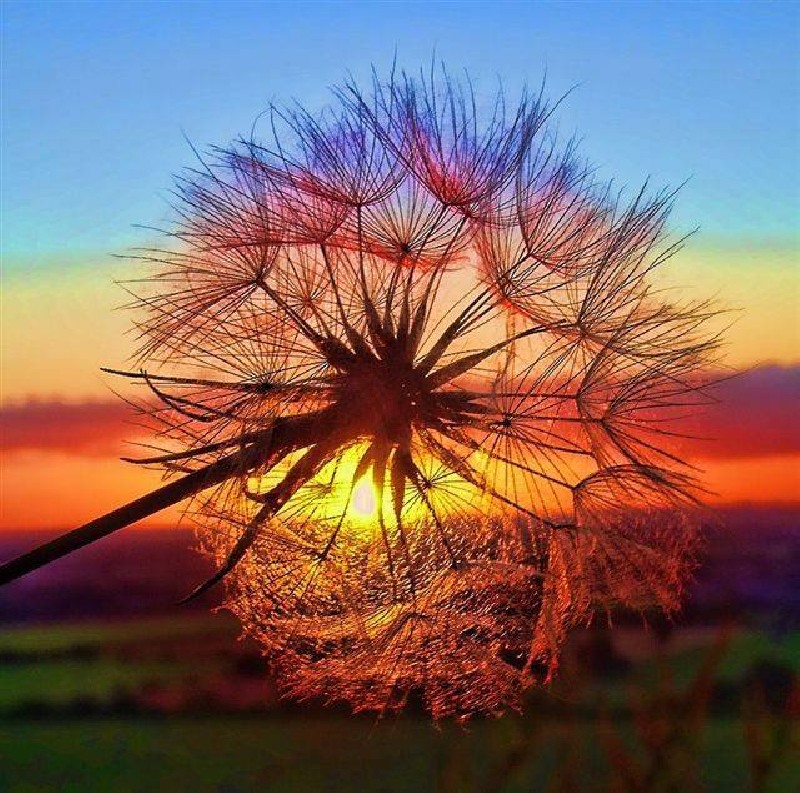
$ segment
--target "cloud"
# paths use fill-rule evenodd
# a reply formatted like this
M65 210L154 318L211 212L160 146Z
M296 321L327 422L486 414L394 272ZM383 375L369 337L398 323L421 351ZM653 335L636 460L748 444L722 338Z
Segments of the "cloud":
M687 423L687 431L707 439L688 442L682 452L706 458L741 458L800 454L800 366L762 366L741 373L716 387L715 396L720 400Z
M733 459L800 454L800 365L787 367L766 366L743 372L718 386L715 393L719 401L683 425L686 432L705 439L684 442L678 452L683 455L707 459ZM74 403L59 401L32 401L0 408L0 449L7 452L26 450L52 451L84 456L116 456L124 450L123 443L141 434L141 430L132 424L134 413L128 405L117 400Z
M103 456L119 454L123 447L123 441L135 435L131 422L134 413L126 403L117 400L74 403L55 401L31 401L0 407L0 448L5 452L29 450L52 451L87 456Z

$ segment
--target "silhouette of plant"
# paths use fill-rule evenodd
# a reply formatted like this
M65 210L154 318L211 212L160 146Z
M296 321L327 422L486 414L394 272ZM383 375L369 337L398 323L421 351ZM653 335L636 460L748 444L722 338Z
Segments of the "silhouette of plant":
M714 313L708 303L674 303L649 277L680 245L664 235L673 193L640 191L625 201L547 127L553 106L526 93L514 108L501 95L487 108L443 71L441 76L374 78L369 92L350 82L334 90L335 105L317 117L301 108L271 111L269 140L243 139L212 152L176 182L176 221L163 248L141 252L151 272L130 286L138 313L139 370L119 373L147 387L150 398L139 405L155 423L156 446L136 463L163 467L171 482L2 568L6 581L174 503L189 499L203 548L217 560L220 570L192 594L198 595L230 573L228 605L261 643L289 694L347 700L357 709L397 709L413 694L437 717L517 707L523 689L555 664L566 628L613 604L676 606L694 546L694 524L680 510L697 502L697 483L675 452L676 419L704 401L704 378L718 345L706 322Z

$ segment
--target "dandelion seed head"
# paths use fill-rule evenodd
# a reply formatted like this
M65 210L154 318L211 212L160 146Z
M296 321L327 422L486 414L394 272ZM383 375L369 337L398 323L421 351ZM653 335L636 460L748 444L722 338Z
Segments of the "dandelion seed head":
M643 190L625 201L597 180L571 144L561 146L547 125L551 109L541 97L523 96L514 108L501 97L487 114L479 114L472 90L451 79L402 75L361 88L350 82L334 91L335 104L318 116L301 109L272 111L272 138L243 140L215 151L178 182L175 226L164 249L145 253L153 275L136 286L142 379L159 403L147 408L163 444L145 460L176 474L224 464L231 473L196 497L190 507L201 545L227 573L227 606L262 645L287 695L347 701L356 710L392 711L418 701L437 718L517 709L527 688L554 670L567 629L612 606L676 608L697 539L685 512L699 497L692 470L673 453L673 422L705 399L702 385L718 344L707 328L709 305L671 303L653 286L652 271L676 249L664 229L673 194Z

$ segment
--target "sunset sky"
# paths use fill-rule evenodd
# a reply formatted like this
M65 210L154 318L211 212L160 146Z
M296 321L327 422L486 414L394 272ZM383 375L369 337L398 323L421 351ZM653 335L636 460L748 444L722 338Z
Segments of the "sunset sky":
M557 113L561 132L581 136L583 153L621 184L682 184L671 226L677 236L699 229L664 271L663 282L733 309L724 364L742 374L725 385L699 432L711 440L689 444L684 451L701 465L715 502L797 503L800 499L800 260L800 156L798 37L800 5L768 3L467 3L31 3L3 3L2 116L2 321L0 433L2 461L0 529L70 527L147 490L160 478L117 460L137 430L100 366L124 366L133 346L123 290L113 282L138 276L136 263L112 257L155 239L152 230L167 218L171 174L192 163L191 141L200 148L248 133L268 102L298 100L312 109L326 103L327 87L348 76L368 77L371 64L386 71L393 58L410 70L429 65L433 52L455 73L466 67L479 90L494 91L500 78L511 95L524 84L538 87L545 72L551 98L574 88Z

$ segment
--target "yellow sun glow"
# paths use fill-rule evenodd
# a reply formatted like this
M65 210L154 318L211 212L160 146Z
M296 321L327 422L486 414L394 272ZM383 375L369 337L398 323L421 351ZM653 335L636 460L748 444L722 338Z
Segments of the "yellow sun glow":
M377 496L372 482L365 476L356 486L354 490L350 505L350 510L358 516L371 518L375 516L377 511Z
M384 526L393 529L396 525L395 511L391 489L387 482L381 497L374 483L372 470L356 478L357 469L367 448L367 444L356 444L342 451L339 457L325 465L311 480L301 487L287 503L283 515L288 518L320 520L326 522L337 522L341 520L355 532L351 536L367 537L382 519ZM431 507L441 519L456 513L462 514L467 510L483 511L486 497L456 474L445 472L432 461L422 461L423 475L435 476L423 498L413 485L406 483L403 511L403 520L411 523L430 520ZM249 490L261 493L267 492L294 462L293 458L273 470L269 477L249 479ZM488 454L478 452L480 467L486 468Z

